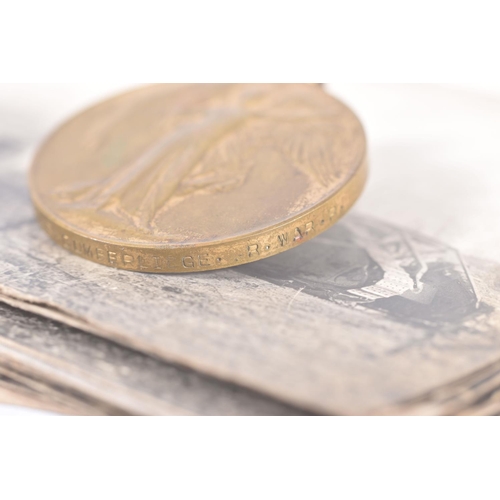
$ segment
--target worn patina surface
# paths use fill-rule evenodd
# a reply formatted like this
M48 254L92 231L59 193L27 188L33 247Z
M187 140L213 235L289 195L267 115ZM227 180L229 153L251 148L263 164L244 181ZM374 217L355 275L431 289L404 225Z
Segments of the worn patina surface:
M56 131L40 150L31 169L31 193L42 225L55 240L69 250L91 260L114 267L147 272L190 272L229 267L265 258L301 244L327 229L349 209L361 193L366 175L366 141L361 123L349 109L318 86L305 84L181 84L148 86L111 99L82 113Z

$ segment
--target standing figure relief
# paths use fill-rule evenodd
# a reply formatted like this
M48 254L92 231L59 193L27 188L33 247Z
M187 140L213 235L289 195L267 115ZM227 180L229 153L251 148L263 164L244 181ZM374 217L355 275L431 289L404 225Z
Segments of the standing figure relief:
M194 112L192 120L186 120L186 113L178 126L174 126L123 166L87 185L71 185L58 188L53 194L54 200L70 208L93 210L102 214L112 214L139 228L154 229L156 220L168 206L173 197L190 195L198 190L210 188L216 190L241 185L252 164L252 158L238 158L238 154L219 165L203 161L226 139L241 131L251 122L269 123L268 139L264 147L273 148L287 157L288 161L308 175L312 175L323 184L329 182L334 153L330 128L325 134L321 125L331 117L331 113L323 112L318 103L311 103L297 92L288 94L286 87L278 87L271 92L267 87L258 92L245 92L244 88L236 97L212 107ZM191 189L185 189L194 174L202 178L205 171L215 171L215 175L206 175L207 182L191 183ZM227 156L227 151L222 151L221 156Z

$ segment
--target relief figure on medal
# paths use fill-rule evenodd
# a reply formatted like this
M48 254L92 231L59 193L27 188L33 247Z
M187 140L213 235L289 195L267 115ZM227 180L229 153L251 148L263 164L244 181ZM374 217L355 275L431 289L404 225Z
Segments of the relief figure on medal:
M194 95L192 101L186 100L179 106L172 96L172 110L159 118L152 116L150 120L151 132L141 144L131 149L125 161L109 172L97 172L91 181L62 185L52 191L51 198L59 207L73 211L90 211L105 224L110 220L133 226L141 232L159 234L163 231L157 220L171 208L189 197L241 189L258 161L262 162L267 152L270 159L280 159L265 167L293 170L306 177L308 183L326 191L334 185L340 173L339 166L335 166L335 127L331 109L325 106L322 96L308 91L307 86L263 85L244 85L206 86L200 96ZM113 134L121 134L118 126L116 131L110 130L105 140L113 144ZM105 151L109 144L100 144L96 155ZM176 236L168 233L170 240ZM155 130L155 119L159 123Z

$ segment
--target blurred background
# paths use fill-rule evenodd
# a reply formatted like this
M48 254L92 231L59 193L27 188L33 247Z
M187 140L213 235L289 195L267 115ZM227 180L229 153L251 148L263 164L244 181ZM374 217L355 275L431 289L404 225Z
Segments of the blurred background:
M500 163L498 151L500 136L500 84L362 84L328 83L325 89L352 107L365 125L369 143L370 177L365 192L354 208L355 212L375 217L386 223L413 230L442 242L456 249L464 256L499 262L500 234L497 223L500 212ZM40 143L55 127L80 110L109 96L142 84L126 83L100 84L0 84L0 169L3 162L13 162L27 172L33 154ZM0 414L39 413L0 405Z

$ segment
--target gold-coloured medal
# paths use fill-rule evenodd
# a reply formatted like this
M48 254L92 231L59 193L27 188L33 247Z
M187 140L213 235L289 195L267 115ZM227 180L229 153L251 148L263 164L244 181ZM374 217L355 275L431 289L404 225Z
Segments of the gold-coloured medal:
M42 147L35 158L30 175L31 193L41 224L55 241L80 256L116 268L158 273L203 271L234 266L271 256L306 242L332 225L352 206L362 191L367 174L366 141L362 126L351 110L317 86L305 84L164 84L149 86L115 97L85 111L59 128Z

